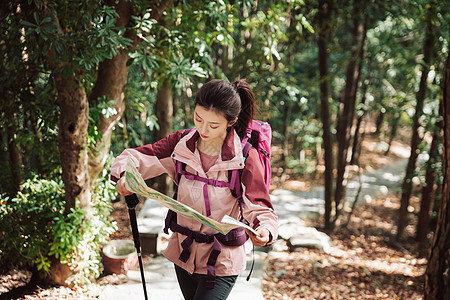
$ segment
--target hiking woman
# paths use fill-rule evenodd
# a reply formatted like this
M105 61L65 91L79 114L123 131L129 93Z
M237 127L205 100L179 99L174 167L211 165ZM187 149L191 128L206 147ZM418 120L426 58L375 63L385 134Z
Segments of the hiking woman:
M124 174L127 157L129 156L145 180L166 173L177 183L177 200L214 219L220 221L225 214L239 220L242 216L260 235L248 234L255 247L259 247L271 245L277 239L277 216L274 211L264 179L264 173L257 149L251 148L244 159L241 141L253 119L255 108L254 96L247 82L242 79L233 84L223 80L212 80L202 86L195 98L194 120L195 128L191 130L182 130L172 134L155 143L132 149L126 149L115 160L111 169L111 179L117 183L117 191L124 196L131 194L126 188ZM174 213L166 219L166 224L173 232L163 256L174 263L178 281L185 299L226 299L230 292L238 276L246 268L246 257L243 243L246 239L244 231L240 228L225 236L195 220ZM239 169L242 196L237 199L229 185L231 172Z

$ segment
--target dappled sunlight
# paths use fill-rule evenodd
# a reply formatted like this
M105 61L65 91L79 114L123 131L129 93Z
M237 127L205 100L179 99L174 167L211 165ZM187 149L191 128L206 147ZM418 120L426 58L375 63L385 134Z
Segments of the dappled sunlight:
M409 260L404 258L399 258L383 257L376 259L365 259L360 257L361 253L356 253L352 255L352 251L349 252L351 256L344 260L342 264L363 268L371 272L380 271L390 275L395 274L408 276L413 277L422 276L424 273L427 260L423 259L413 259ZM383 250L382 248L378 250Z
M316 249L303 249L303 251L290 253L283 257L271 259L265 282L265 291L266 299L367 299L386 298L393 299L397 297L407 299L421 299L422 291L422 278L426 268L427 260L383 246L379 246L376 242L369 242L361 237L353 237L353 241L338 241L336 246L331 247L331 254L326 254Z
M391 231L393 226L391 223L384 221L379 221L369 220L362 218L358 217L354 217L351 219L355 222L357 222L365 226L368 226L376 228L382 229L387 232L390 232L391 234L395 234L393 233L395 232Z
M382 177L384 178L382 179L385 179L389 181L398 182L400 180L402 180L403 176L402 176L398 174L395 175L391 173L384 173Z
M391 198L387 197L382 203L383 206L387 208L394 209L396 210L400 208L400 204L397 202L393 202L392 203Z

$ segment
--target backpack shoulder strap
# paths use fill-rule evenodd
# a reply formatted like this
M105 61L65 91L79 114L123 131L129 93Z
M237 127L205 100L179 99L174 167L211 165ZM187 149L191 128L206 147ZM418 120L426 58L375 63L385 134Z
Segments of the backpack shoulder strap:
M238 201L239 206L241 213L241 221L245 221L243 215L243 209L245 205L242 196L242 188L241 181L243 169L235 169L228 172L228 177L230 184L230 189L232 194ZM250 140L251 136L248 133L242 140L242 144L244 163L248 155L250 150L253 145L251 144Z
M179 162L181 161L176 160L176 179L176 183L178 184L182 175L182 172L179 171L184 171L186 167L186 164L184 163ZM182 136L181 134L180 140L194 130L195 129L188 129L184 131L183 130ZM177 193L177 192L178 191L174 192Z

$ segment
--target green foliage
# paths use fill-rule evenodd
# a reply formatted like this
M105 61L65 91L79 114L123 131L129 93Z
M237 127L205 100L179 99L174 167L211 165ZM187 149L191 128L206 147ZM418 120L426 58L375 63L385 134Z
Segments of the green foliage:
M109 217L111 210L110 200L112 196L112 186L106 179L99 180L96 186L96 192L93 196L93 204L89 218L86 218L86 212L77 206L69 214L64 214L64 194L63 185L60 180L48 180L35 178L25 181L22 186L22 190L13 198L2 196L0 210L0 226L1 230L0 249L0 269L4 270L22 264L28 265L35 268L44 275L50 273L52 264L55 260L59 260L62 264L67 264L76 271L75 276L68 280L74 283L85 283L100 275L100 267L99 252L101 244L105 243L108 236L115 228L115 224L110 221Z
M114 108L115 100L108 100L108 96L104 96L96 100L98 101L93 105L89 109L89 118L88 137L87 135L89 149L92 149L97 141L102 140L103 134L99 131L98 126L102 117L105 118L109 118L117 114L117 110Z
M73 277L69 278L70 281L79 284L85 284L100 276L101 272L101 258L100 256L101 246L105 244L110 234L117 230L117 224L112 220L111 213L112 211L111 200L116 198L117 193L114 186L109 180L109 169L112 162L111 155L101 175L94 186L92 197L92 206L89 218L81 218L80 214L72 216L72 220L68 221L68 223L75 226L70 226L64 235L60 235L59 239L55 237L56 241L64 239L64 236L70 235L71 231L79 235L76 243L72 245L69 264L75 272Z
M119 153L125 146L139 146L143 144L153 142L152 131L158 128L157 120L153 109L158 88L166 82L170 83L174 91L177 112L175 118L174 126L176 130L189 126L190 120L185 111L184 107L192 105L193 100L190 96L198 81L203 83L206 77L215 73L212 56L212 44L220 39L224 43L231 42L228 25L230 7L225 1L213 2L201 2L189 3L184 1L169 8L162 21L157 23L150 17L149 11L145 10L133 17L135 31L140 39L138 47L130 53L128 80L126 92L126 103L127 107L123 118L114 134L113 139L117 141L112 147L113 153Z
M40 270L48 272L50 268L51 260L49 256L55 223L55 218L62 218L64 209L63 192L63 186L61 181L40 180L35 177L33 180L29 180L23 184L22 189L15 198L11 198L2 196L2 204L0 208L0 227L2 228L1 249L1 259L2 269L21 262L25 262L35 266ZM65 257L69 253L60 253Z
M118 54L120 49L130 46L132 41L124 36L125 28L116 26L117 14L114 8L96 1L84 0L86 1L49 1L44 9L38 4L32 11L32 19L22 20L21 24L25 27L27 40L31 41L42 47L41 55L46 56L52 45L56 53L55 63L64 63L59 67L65 76L73 76L81 71L88 71L93 69L101 62ZM30 45L31 50L37 45ZM60 23L55 23L56 17Z

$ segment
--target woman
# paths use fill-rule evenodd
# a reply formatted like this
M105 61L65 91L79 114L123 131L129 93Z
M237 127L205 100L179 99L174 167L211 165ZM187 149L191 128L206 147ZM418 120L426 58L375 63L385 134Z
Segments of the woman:
M223 80L213 80L203 85L196 96L194 118L195 129L188 131L178 131L155 143L132 149L126 149L114 162L111 169L112 180L117 182L117 191L124 196L131 194L126 188L124 174L127 157L130 156L145 180L167 172L178 184L177 200L214 219L220 221L225 214L237 219L243 217L258 232L259 236L249 233L250 238L255 246L259 247L271 245L277 239L277 217L274 211L264 179L263 169L255 148L250 149L246 158L243 157L241 140L254 116L255 103L253 94L246 80L240 80L232 84ZM171 228L173 232L164 255L175 264L175 269L179 284L185 299L226 299L230 292L239 274L245 269L246 263L245 249L242 243L230 243L223 239L212 229L194 220L178 215L172 222ZM230 170L241 169L242 198L244 205L241 206L228 187L211 185L188 176L180 176L180 161L186 173L203 178L211 179L215 182L229 182L228 175Z

